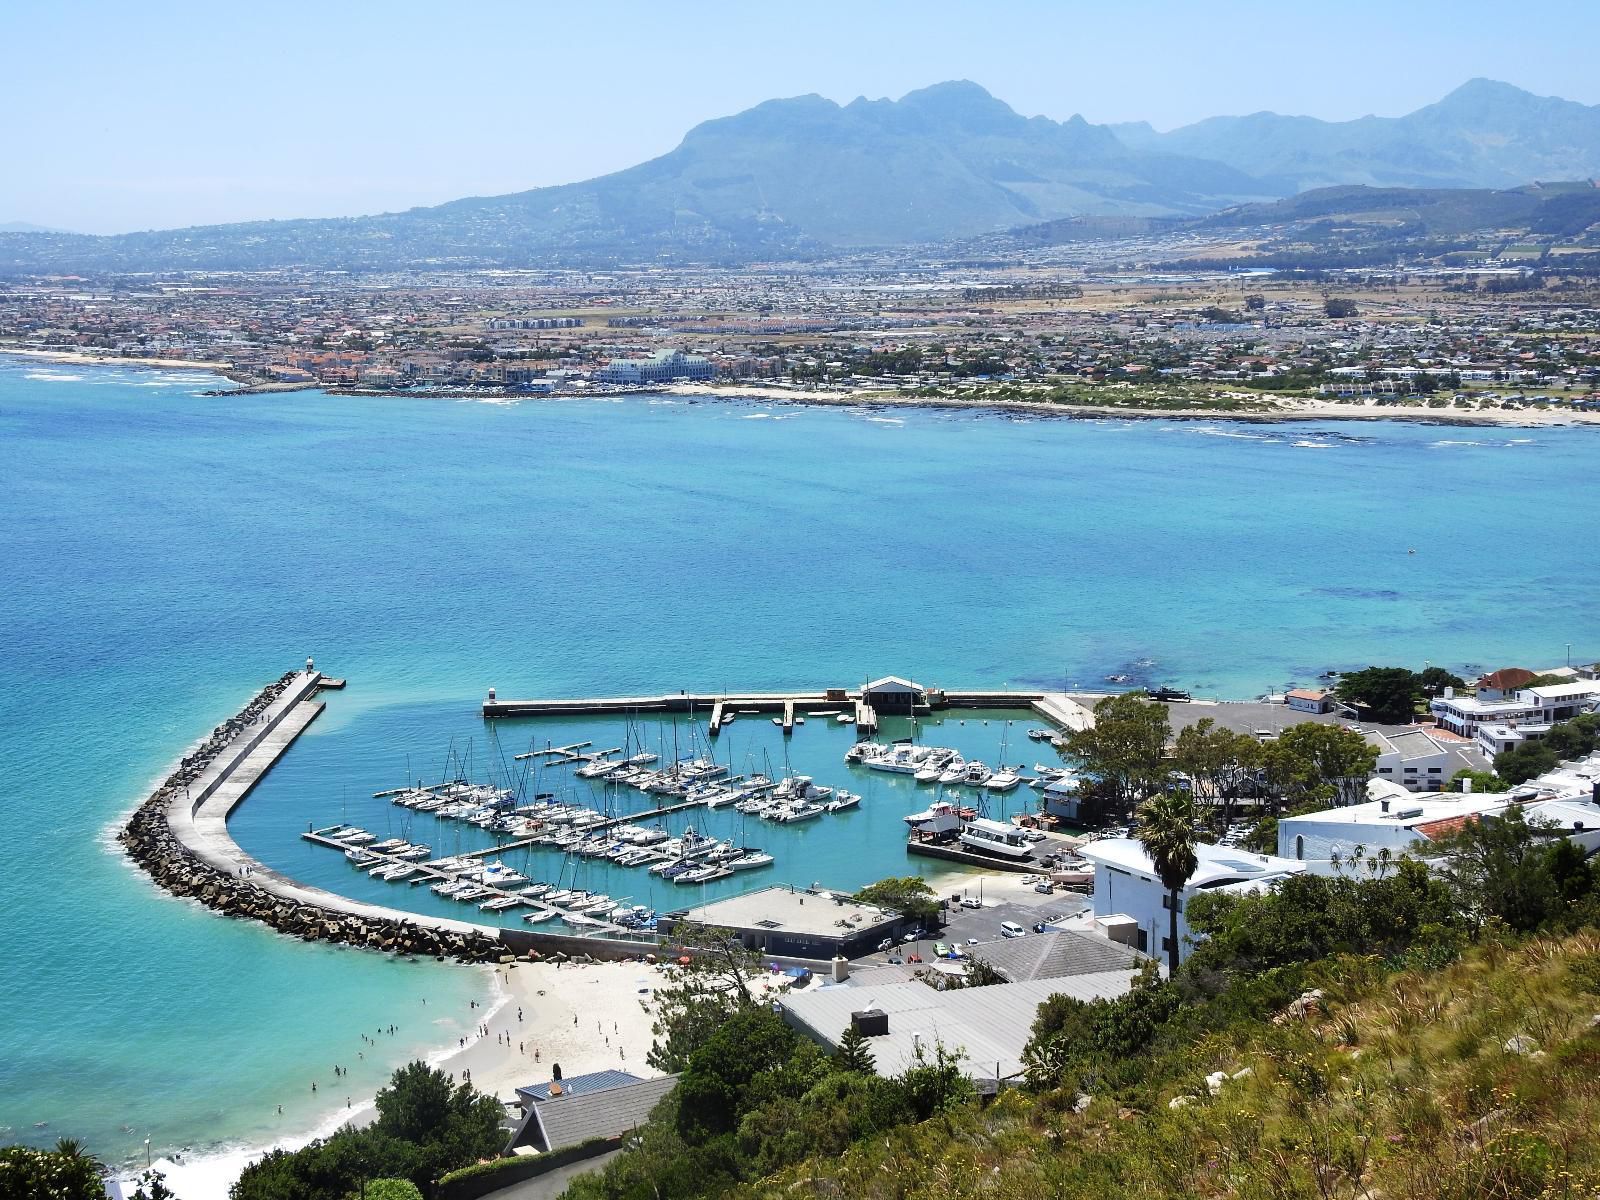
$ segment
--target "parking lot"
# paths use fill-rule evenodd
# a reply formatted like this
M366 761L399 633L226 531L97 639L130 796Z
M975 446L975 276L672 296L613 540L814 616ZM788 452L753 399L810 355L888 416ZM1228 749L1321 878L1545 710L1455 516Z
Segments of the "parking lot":
M944 928L934 936L898 945L887 952L876 952L859 961L882 964L916 954L924 961L933 961L935 942L941 941L954 947L1002 939L1001 923L1009 921L1032 933L1035 925L1071 917L1090 907L1090 897L1058 889L1049 894L1041 894L1022 882L1023 876L1008 874L947 881L938 895L948 902L955 895L982 902L981 908L965 908L947 902Z

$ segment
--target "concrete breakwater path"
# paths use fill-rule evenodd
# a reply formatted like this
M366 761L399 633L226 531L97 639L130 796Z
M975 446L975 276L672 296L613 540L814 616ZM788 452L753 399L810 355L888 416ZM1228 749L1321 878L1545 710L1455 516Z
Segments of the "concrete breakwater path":
M315 671L308 662L306 671L287 673L258 693L239 713L222 724L138 808L118 836L130 855L163 889L226 914L258 920L290 936L358 946L400 954L485 963L528 950L610 958L632 956L656 949L654 943L579 938L532 931L500 929L444 918L436 918L366 903L296 881L258 862L234 842L227 828L227 817L324 707L316 693L338 683Z

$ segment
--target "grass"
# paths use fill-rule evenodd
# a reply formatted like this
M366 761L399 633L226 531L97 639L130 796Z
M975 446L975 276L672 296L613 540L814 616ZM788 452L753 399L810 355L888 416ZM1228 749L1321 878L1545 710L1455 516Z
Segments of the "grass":
M1587 931L1510 948L1491 941L1444 969L1393 973L1374 960L1345 960L1327 968L1321 1008L1308 1018L1240 1023L1154 1059L1143 1084L1122 1095L1095 1096L1080 1114L1073 1094L1007 1093L992 1105L905 1127L826 1162L809 1162L744 1190L748 1196L849 1197L853 1200L959 1200L963 1197L1280 1197L1445 1200L1479 1196L1600 1197L1600 1147L1592 1136L1600 1110L1600 937ZM1214 1094L1204 1080L1216 1070L1231 1076Z

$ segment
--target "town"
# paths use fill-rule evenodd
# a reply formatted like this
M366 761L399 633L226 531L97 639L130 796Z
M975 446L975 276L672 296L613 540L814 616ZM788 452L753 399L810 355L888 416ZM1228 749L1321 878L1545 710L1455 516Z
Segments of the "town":
M199 272L87 278L12 278L0 283L0 349L194 365L223 372L241 388L310 388L383 394L583 395L685 387L774 398L849 399L914 398L924 403L1031 402L1075 408L1289 414L1299 406L1353 416L1370 409L1441 417L1600 410L1600 328L1592 278L1490 256L1453 265L1325 270L1219 269L1215 257L1238 247L1238 238L1189 234L1060 245L957 260L947 252L863 254L826 261L733 269L679 267L355 275L341 272Z

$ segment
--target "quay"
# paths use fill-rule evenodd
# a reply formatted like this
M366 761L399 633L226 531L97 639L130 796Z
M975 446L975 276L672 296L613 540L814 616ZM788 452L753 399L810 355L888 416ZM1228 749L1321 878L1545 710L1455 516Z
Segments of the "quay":
M825 688L773 693L708 693L681 691L676 694L562 699L501 699L492 686L481 706L484 719L549 716L669 714L694 716L706 713L708 734L718 735L729 713L775 713L785 734L792 733L798 716L827 711L851 711L858 736L866 738L877 734L880 715L923 715L951 709L1025 710L1033 712L1063 732L1077 732L1094 726L1092 711L1064 692L1017 690L930 688L892 675L856 688Z

